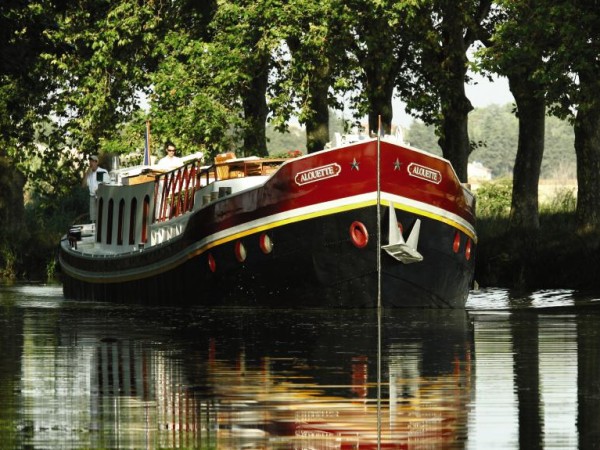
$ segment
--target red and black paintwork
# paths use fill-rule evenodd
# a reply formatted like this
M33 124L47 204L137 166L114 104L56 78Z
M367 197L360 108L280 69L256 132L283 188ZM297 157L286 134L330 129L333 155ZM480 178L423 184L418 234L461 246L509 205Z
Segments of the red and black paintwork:
M185 231L172 241L127 254L87 258L69 249L63 240L60 258L63 271L65 296L69 298L154 304L291 307L375 307L380 302L385 307L464 307L473 276L476 242L473 196L458 180L450 164L444 159L387 141L368 140L336 149L327 150L287 161L262 185L221 198L191 213ZM423 256L422 262L407 264L401 263L379 248L388 243L388 219L391 202L405 239L418 218L421 222L418 250ZM352 236L352 226L358 222L364 226L367 236ZM265 245L265 239L270 240L272 247Z

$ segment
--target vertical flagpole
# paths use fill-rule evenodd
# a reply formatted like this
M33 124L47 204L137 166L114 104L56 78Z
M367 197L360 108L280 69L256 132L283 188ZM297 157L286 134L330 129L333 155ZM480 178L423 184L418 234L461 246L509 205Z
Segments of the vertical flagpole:
M381 376L382 362L381 364L382 352L382 347L381 343L382 339L382 311L381 288L381 196L381 169L380 165L381 159L381 117L379 114L378 119L377 146L377 163L376 167L377 187L377 200L376 204L377 212L377 245L376 249L377 259L377 316L378 322L377 327L378 331L377 346L377 449L380 450L381 446L381 430L382 426L381 409L381 385L382 381Z
M378 116L377 146L377 163L376 167L377 189L377 198L376 202L377 206L377 259L376 263L377 275L377 304L378 308L382 308L381 291L381 214L381 165L380 167L381 159L381 116Z
M150 144L150 121L148 120L146 121L145 140L145 145L143 163L145 165L151 165Z

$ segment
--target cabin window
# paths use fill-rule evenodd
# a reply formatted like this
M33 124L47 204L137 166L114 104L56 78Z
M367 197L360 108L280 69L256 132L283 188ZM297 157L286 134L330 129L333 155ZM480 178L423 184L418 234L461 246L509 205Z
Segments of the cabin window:
M103 213L103 198L98 199L97 212L97 220L96 224L97 228L96 233L96 240L99 244L101 241L102 235Z
M148 195L146 195L144 199L143 207L142 226L142 233L141 240L142 244L147 242L148 227L148 218L150 206L150 200Z
M117 245L123 245L123 234L124 216L125 200L121 199L119 203L118 219L117 240Z
M113 212L114 206L114 200L110 199L108 203L107 222L107 232L106 243L110 245L112 242L113 222L114 210Z
M136 223L137 205L137 199L133 198L131 201L130 210L129 233L129 244L134 246L135 242Z

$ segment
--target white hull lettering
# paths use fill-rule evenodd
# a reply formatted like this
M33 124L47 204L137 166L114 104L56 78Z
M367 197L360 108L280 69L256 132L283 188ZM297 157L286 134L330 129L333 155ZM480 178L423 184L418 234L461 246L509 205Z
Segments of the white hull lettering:
M296 184L301 185L311 183L338 176L341 171L341 167L336 163L334 163L323 166L300 172L295 175L295 180Z
M442 179L442 174L437 170L433 169L414 163L410 163L407 169L410 176L412 176L435 184L439 184Z

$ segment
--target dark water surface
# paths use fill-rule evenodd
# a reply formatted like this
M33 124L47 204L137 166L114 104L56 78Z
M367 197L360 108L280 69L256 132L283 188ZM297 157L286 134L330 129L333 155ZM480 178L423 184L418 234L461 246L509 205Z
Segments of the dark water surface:
M595 448L600 445L600 298L571 291L547 291L513 297L504 290L483 290L471 294L467 311L427 310L354 310L283 310L150 308L63 300L60 287L15 286L0 288L0 448L62 449L67 448L217 448L221 449L456 448L486 449Z

